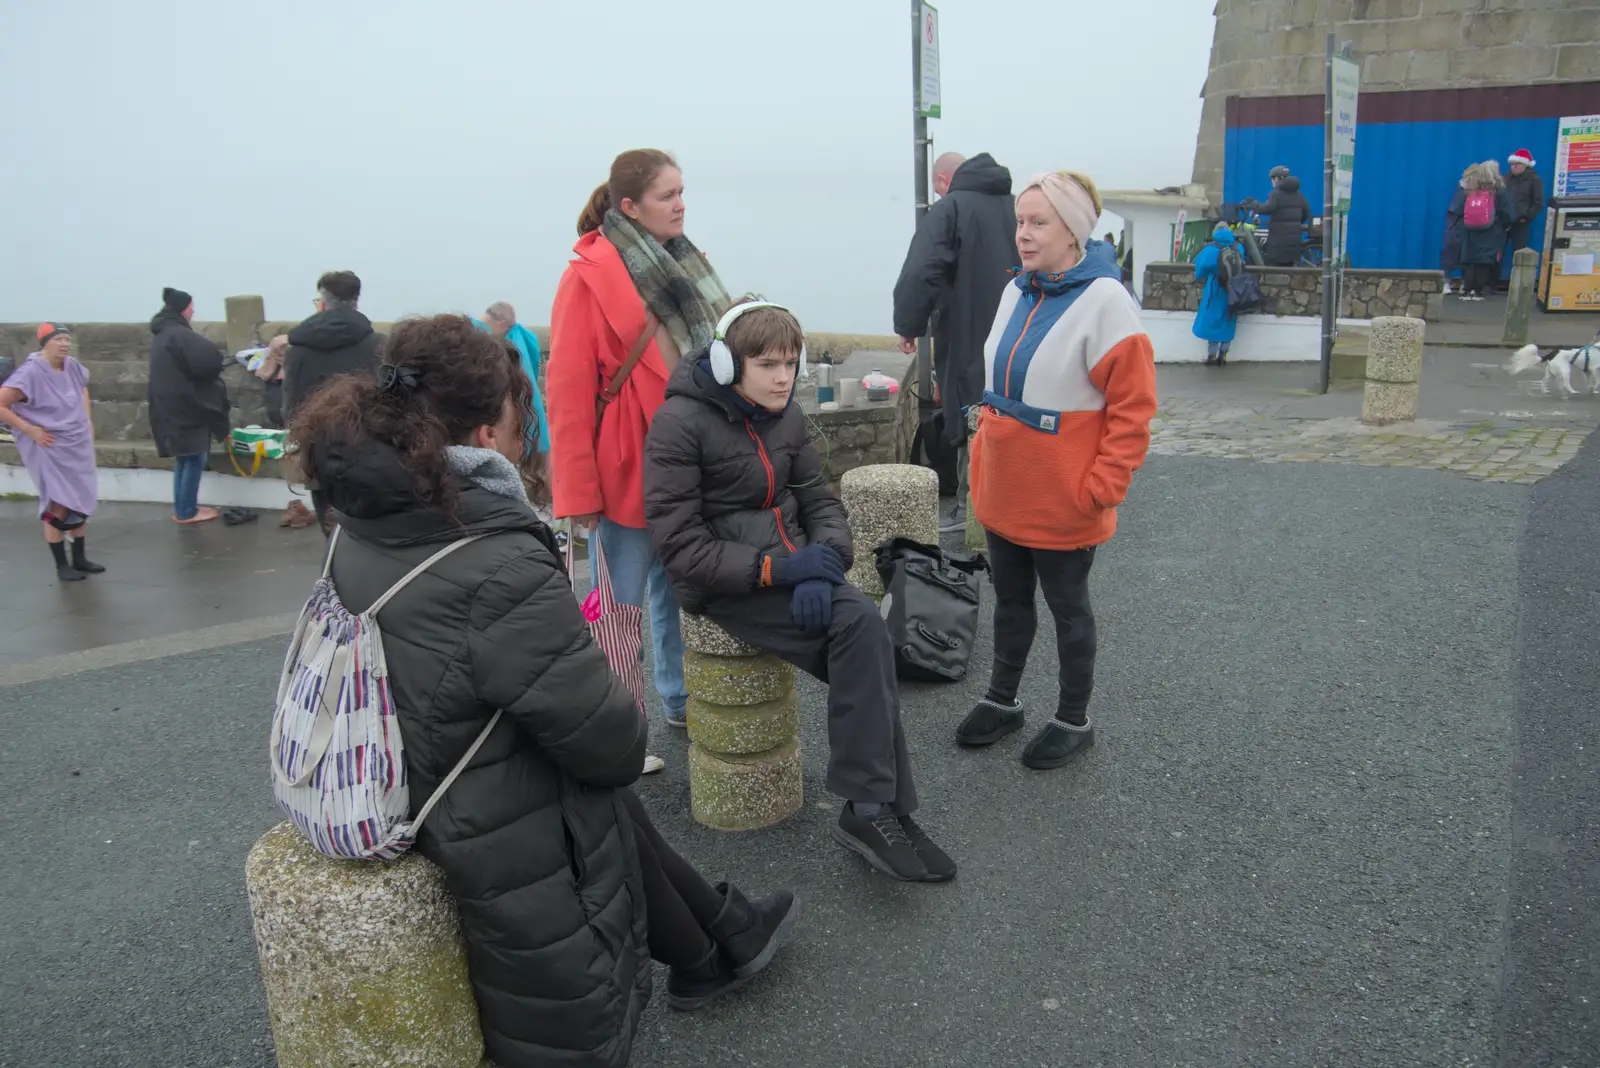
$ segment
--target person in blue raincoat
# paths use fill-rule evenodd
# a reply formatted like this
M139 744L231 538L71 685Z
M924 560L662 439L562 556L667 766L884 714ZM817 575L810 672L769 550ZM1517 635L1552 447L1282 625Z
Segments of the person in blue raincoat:
M522 366L533 387L532 406L537 419L537 437L529 442L529 450L549 455L549 433L539 376L541 355L536 335L517 321L515 309L506 301L497 301L488 306L483 320L473 319L474 325L512 344L520 352Z
M1224 364L1236 331L1236 317L1230 314L1226 289L1219 277L1219 263L1222 251L1231 248L1238 252L1243 264L1244 251L1230 227L1220 223L1214 230L1211 243L1199 252L1194 262L1195 279L1204 282L1204 292L1192 329L1195 336L1207 342L1207 365L1220 366Z

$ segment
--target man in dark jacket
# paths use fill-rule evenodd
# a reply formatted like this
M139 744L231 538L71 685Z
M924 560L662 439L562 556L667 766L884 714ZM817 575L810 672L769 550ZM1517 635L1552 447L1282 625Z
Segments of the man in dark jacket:
M219 346L192 330L193 300L188 293L168 287L163 290L163 308L151 320L152 339L148 378L148 410L152 433L160 456L174 458L174 520L186 524L215 520L221 514L217 509L198 506L199 486L212 442L226 439L230 431L230 408L225 385L222 381L223 359Z
M1271 180L1274 188L1267 202L1260 204L1249 197L1242 204L1255 208L1261 214L1269 217L1266 244L1262 254L1263 261L1267 266L1290 267L1298 263L1302 250L1302 234L1312 215L1310 204L1302 193L1300 180L1281 166L1273 170Z
M283 374L282 404L285 421L291 425L297 410L324 382L336 375L354 373L373 374L383 336L375 331L369 319L357 309L362 285L358 276L351 271L334 271L323 274L317 284L316 313L291 329ZM331 529L326 496L320 488L311 488L312 506L325 534Z
M981 402L983 390L984 347L1010 273L1019 263L1015 242L1016 226L1010 172L985 152L968 160L949 152L934 163L933 189L940 197L919 224L894 290L893 322L903 353L914 353L917 339L929 331L931 317L935 379L939 387L946 440L958 449L958 495L954 512L941 523L942 530L963 530L968 478L966 409Z
M1542 178L1535 169L1536 163L1529 149L1519 149L1509 157L1509 173L1504 180L1511 207L1512 220L1508 232L1512 252L1529 247L1532 226L1537 222L1545 207L1545 194ZM1509 272L1511 262L1507 257L1505 271Z
M936 882L954 878L955 866L911 818L918 800L901 720L893 648L876 604L844 580L853 550L846 513L829 485L802 412L791 395L805 344L800 326L789 311L747 298L721 319L710 357L685 356L672 374L646 440L643 478L647 527L683 609L706 616L739 639L775 654L829 684L829 790L847 801L832 836L880 870L902 880Z

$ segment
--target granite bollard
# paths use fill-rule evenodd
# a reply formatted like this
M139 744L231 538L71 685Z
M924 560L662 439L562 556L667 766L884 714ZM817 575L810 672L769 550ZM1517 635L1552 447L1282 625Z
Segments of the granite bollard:
M691 808L695 821L718 830L749 830L769 826L791 816L803 803L803 767L799 739L798 698L792 666L732 636L707 618L684 612L681 618L688 719Z
M390 862L337 861L318 854L287 821L268 831L251 849L246 862L246 883L279 1068L390 1068L478 1068L485 1063L484 1046L456 906L437 867L414 851Z
M931 545L939 545L939 487L937 474L929 468L905 464L866 465L846 472L840 482L841 499L848 513L855 560L848 574L849 581L873 599L881 599L885 591L876 567L876 547L894 537L905 537Z
M1421 319L1386 315L1372 320L1367 359L1362 414L1362 422L1371 425L1383 425L1414 420L1417 414L1421 365L1426 325Z

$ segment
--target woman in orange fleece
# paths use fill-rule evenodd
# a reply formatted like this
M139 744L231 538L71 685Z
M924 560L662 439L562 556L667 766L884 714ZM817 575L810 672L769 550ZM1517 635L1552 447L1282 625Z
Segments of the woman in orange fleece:
M1102 207L1094 184L1087 176L1063 170L1032 178L1016 200L1017 244L1023 269L1003 298L985 348L986 388L971 449L971 497L975 515L986 529L997 602L994 621L995 656L989 690L959 725L956 740L966 746L989 745L1023 726L1024 711L1016 696L1036 628L1035 591L1041 584L1056 625L1060 691L1055 715L1025 747L1021 760L1031 768L1058 768L1095 741L1087 710L1092 690L1096 635L1087 582L1096 547L1111 537L1133 473L1143 463L1149 443L1149 422L1157 407L1153 353L1136 306L1122 284L1114 249L1091 237Z

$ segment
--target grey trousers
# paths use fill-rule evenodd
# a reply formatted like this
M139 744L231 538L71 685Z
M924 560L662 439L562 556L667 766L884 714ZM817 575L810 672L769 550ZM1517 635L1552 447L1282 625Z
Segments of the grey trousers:
M909 753L902 726L892 644L876 603L849 584L834 587L831 624L825 632L805 632L790 618L791 589L779 587L761 589L747 595L715 598L704 606L704 614L735 637L769 651L828 685L828 724L830 755L826 782L831 793L848 801L887 803L898 816L912 813L918 802Z

